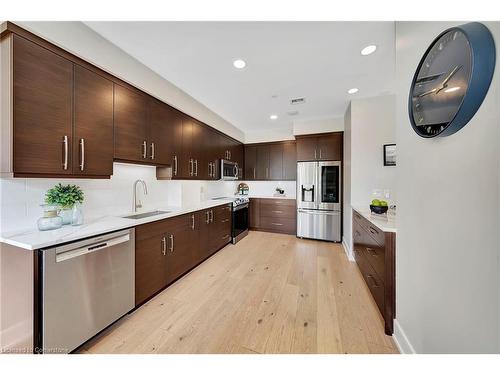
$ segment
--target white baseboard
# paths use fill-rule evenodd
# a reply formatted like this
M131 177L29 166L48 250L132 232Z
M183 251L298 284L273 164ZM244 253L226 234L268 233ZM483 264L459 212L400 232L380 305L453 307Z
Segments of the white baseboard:
M355 260L353 256L351 248L350 248L345 240L345 237L343 237L342 242L343 247L349 261L354 262L355 262Z
M393 338L396 345L398 349L401 354L416 354L416 352L410 342L404 331L399 323L397 319L395 319L394 322L394 329Z

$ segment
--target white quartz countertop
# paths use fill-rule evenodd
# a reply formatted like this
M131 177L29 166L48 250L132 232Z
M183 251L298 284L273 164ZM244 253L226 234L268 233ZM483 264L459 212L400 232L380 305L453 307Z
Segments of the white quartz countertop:
M366 208L360 205L356 205L351 207L360 214L366 219L382 231L395 233L397 232L396 225L396 215L388 213L383 215L375 214L370 211L369 204Z
M158 207L157 210L168 211L168 213L152 216L140 219L129 219L122 217L134 214L132 213L114 216L105 216L98 219L87 222L80 226L75 226L67 225L55 230L45 231L40 231L37 229L33 229L15 233L4 233L0 234L0 242L12 245L21 248L29 250L33 250L55 246L70 242L111 232L118 230L134 227L143 224L173 217L233 202L229 199L217 199L215 200L207 200L195 205L176 207ZM152 210L138 212L138 213L154 211Z
M296 197L294 196L289 196L285 195L281 196L267 195L250 195L252 194L248 195L249 198L268 199L283 199L296 200Z

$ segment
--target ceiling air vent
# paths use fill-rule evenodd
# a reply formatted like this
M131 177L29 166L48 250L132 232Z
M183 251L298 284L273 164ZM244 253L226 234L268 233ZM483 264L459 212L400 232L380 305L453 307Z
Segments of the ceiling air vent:
M305 97L300 97L302 98L293 98L290 100L290 104L293 105L301 104L305 102Z
M290 111L286 113L290 116L296 116L300 113L299 112L295 110L296 111Z

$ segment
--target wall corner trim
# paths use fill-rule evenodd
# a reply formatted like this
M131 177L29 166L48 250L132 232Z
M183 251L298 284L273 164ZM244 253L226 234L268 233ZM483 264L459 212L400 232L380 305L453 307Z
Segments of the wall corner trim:
M355 260L352 253L351 249L347 243L345 239L345 237L343 237L342 242L343 247L349 261L354 262L355 262Z
M395 319L394 322L394 330L393 339L398 349L401 354L417 354L415 350L410 342L403 329L399 323L397 319Z

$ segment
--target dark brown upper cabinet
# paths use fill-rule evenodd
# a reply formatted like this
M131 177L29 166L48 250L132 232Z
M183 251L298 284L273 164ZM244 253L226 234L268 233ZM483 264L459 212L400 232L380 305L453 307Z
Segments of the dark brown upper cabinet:
M282 142L277 142L253 144L245 145L244 163L245 165L245 179L250 180L296 180L296 150L295 141L284 141Z
M244 145L244 163L245 167L244 174L246 180L256 180L257 156L257 145Z
M343 146L343 132L335 132L337 133L332 133L309 135L297 137L297 161L336 160L342 160Z
M12 40L13 48L13 168L14 174L41 174L68 175L72 174L72 145L73 113L72 109L73 93L73 63L21 37L14 35Z
M159 166L172 166L171 177L175 179L219 179L220 159L227 159L237 162L241 169L244 163L243 144L147 94L139 89L12 23L2 23L0 45L2 49L1 90L8 96L2 97L2 127L12 125L12 134L2 150L8 157L2 158L1 173L12 173L16 177L75 177L98 178L109 177L112 173L113 160ZM168 169L159 168L158 178L171 178Z
M179 126L179 122L176 116L176 111L167 105L157 100L151 99L150 101L149 114L150 118L149 125L149 137L150 141L149 145L150 149L149 156L152 161L159 164L170 165L175 163L174 156L176 154L175 149L175 144L173 141L176 130L176 126ZM182 126L182 122L180 122L180 126Z
M271 180L283 180L283 146L280 142L279 144L273 144L268 146L269 150L269 169L268 178Z
M283 175L282 180L296 180L297 170L297 161L296 142L291 141L289 142L285 142L282 144L283 150Z
M74 126L73 149L73 174L85 176L101 176L113 174L113 133L113 83L108 80L85 68L75 65L74 72Z
M265 144L257 145L256 170L256 180L265 180L270 179L269 170L269 145Z
M106 177L113 173L113 83L105 78L17 35L13 35L13 81L14 103L13 113L14 145L14 175L45 175L51 177L71 175L75 176Z
M149 162L150 150L150 145L148 141L148 100L146 96L132 90L115 84L114 101L114 153L115 159L123 161L140 162Z

